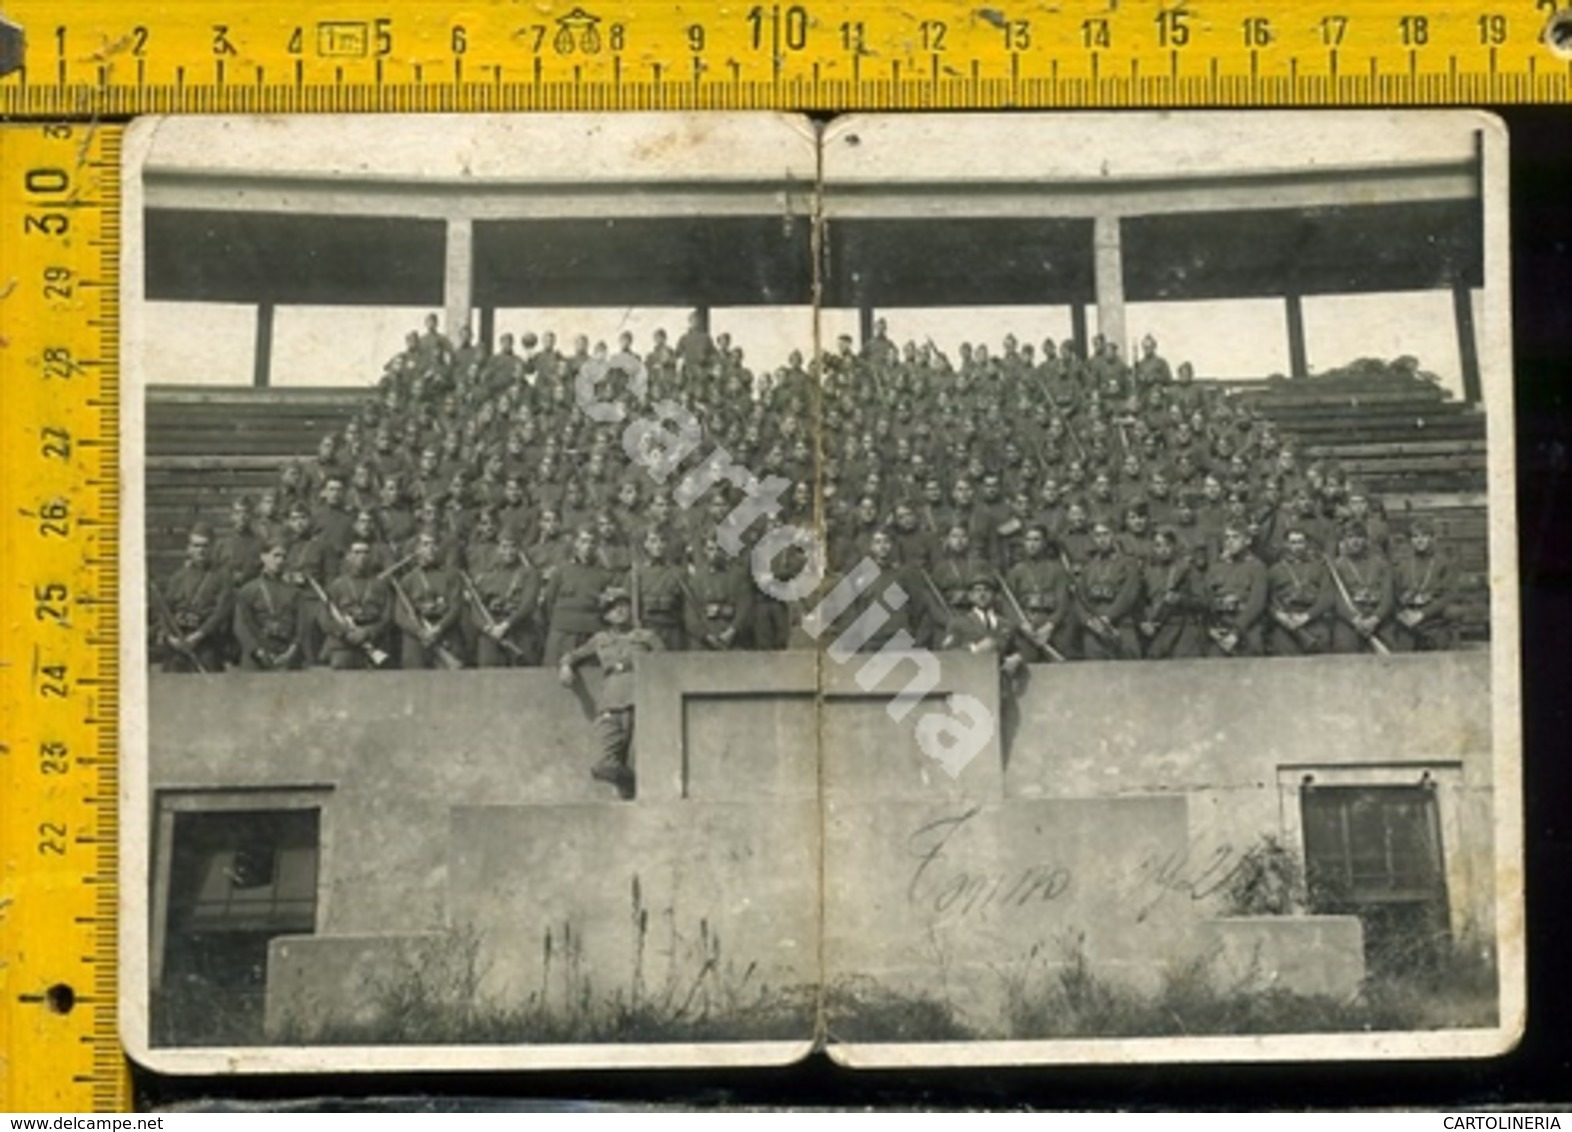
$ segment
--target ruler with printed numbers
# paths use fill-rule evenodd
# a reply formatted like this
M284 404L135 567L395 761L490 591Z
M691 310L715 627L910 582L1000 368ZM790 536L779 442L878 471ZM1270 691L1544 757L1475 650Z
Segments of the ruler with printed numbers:
M1309 105L1560 102L1572 92L1572 14L1560 0L1477 0L1469 5L1417 0L1149 0L1129 3L924 0L904 5L828 0L669 4L640 0L551 0L526 6L490 0L441 6L400 0L309 5L193 3L131 6L111 0L10 0L0 38L0 114L37 116L123 115L152 112L265 112L704 108L850 109L854 108Z
M0 513L0 981L0 1111L123 1108L126 1076L116 1031L118 633L117 629L119 392L118 381L119 127L58 123L0 127Z
M0 886L0 1110L124 1110L131 1100L116 1024L119 385L118 380L119 124L133 114L768 108L829 111L902 108L1300 106L1565 103L1572 100L1572 8L1555 0L1478 0L1465 6L1425 0L1186 0L869 4L846 0L670 4L650 0L375 2L126 5L108 0L0 0L0 224Z

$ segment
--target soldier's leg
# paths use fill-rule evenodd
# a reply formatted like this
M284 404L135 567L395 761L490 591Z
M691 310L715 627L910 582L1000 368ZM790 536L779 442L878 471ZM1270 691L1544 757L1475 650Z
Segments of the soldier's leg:
M1405 653L1417 651L1422 647L1419 640L1419 634L1398 621L1394 621L1389 630L1385 635L1385 640L1393 653Z
M1172 658L1180 638L1181 625L1170 622L1159 626L1155 634L1145 640L1144 656L1148 659L1161 660Z
M553 629L547 632L543 654L542 663L548 667L555 667L559 665L564 655L574 647L572 643L572 635L558 630Z
M1081 628L1073 619L1067 616L1061 621L1050 638L1050 642L1068 661L1080 660L1083 650Z
M1421 624L1417 635L1419 651L1446 651L1456 647L1456 636L1452 622L1439 618Z
M327 662L330 668L337 671L345 671L362 670L368 666L365 655L361 650L338 647L328 647L326 655Z
M1118 653L1120 659L1140 659L1142 654L1140 645L1139 634L1133 625L1127 624L1116 625L1119 644Z
M458 638L462 642L460 655L474 660L476 667L506 667L506 661L489 665L482 662L480 652L483 641L490 643L494 652L502 652L495 641L484 632L475 616L471 612L459 617L458 624Z
M632 777L628 764L629 751L632 737L632 709L599 712L594 721L592 732L597 759L590 773L595 779L612 783L626 796L631 795Z
M1268 655L1276 657L1304 655L1304 649L1296 634L1274 621L1267 628L1265 635L1266 651Z
M1088 660L1103 660L1114 659L1116 655L1116 646L1112 640L1088 628L1083 634L1082 643L1082 658Z
M1248 628L1239 634L1239 642L1235 650L1235 655L1245 657L1259 657L1264 655L1262 630L1259 624Z
M686 651L686 642L682 627L677 625L661 625L654 628L666 651L673 652Z
M322 663L325 637L320 628L319 619L322 605L314 598L305 599L300 644L300 650L302 657L302 667L309 668Z
M1364 640L1356 630L1344 620L1338 619L1333 622L1330 638L1330 651L1339 654L1350 654L1368 651Z
M226 668L226 656L228 648L228 638L207 638L196 647L195 651L203 669L209 674L222 673Z
M417 637L406 633L401 636L401 644L400 655L402 668L409 671L422 670L431 667L428 661L427 651Z
M501 668L509 666L510 658L502 646L489 634L482 632L475 639L475 648L474 652L476 667L483 668Z

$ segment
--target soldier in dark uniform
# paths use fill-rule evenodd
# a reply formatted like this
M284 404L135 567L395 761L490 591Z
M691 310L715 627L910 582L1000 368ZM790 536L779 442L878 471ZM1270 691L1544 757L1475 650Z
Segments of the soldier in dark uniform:
M1137 626L1146 659L1197 658L1203 654L1204 632L1199 622L1206 605L1198 571L1173 528L1159 528L1152 540L1150 557L1143 566L1140 605Z
M1313 555L1308 533L1297 526L1290 526L1283 537L1281 556L1268 570L1267 589L1268 619L1266 623L1265 646L1269 656L1293 656L1326 651L1330 638L1330 626L1327 619L1335 600L1335 590L1323 560Z
M395 595L394 620L402 634L401 651L402 667L407 670L462 667L462 647L458 625L463 606L461 581L456 570L442 561L438 534L428 529L417 535L414 564L401 579L393 581Z
M240 647L240 668L254 671L281 671L301 668L305 661L303 623L305 616L305 603L298 589L282 579L287 546L282 539L273 539L259 553L260 573L240 587L236 597L233 628Z
M932 559L931 567L927 572L927 583L923 588L924 600L930 602L929 624L937 629L938 633L930 636L929 644L937 644L944 627L952 616L967 604L971 580L989 570L989 564L972 552L969 530L964 523L956 523L945 528L943 543ZM929 592L930 588L937 590L937 594Z
M685 573L682 567L668 561L669 538L663 527L651 526L645 532L642 543L642 557L637 568L637 587L640 617L643 626L656 633L667 651L682 651L686 648L685 631Z
M1331 567L1336 597L1332 627L1332 651L1338 653L1355 653L1385 647L1382 635L1394 610L1395 601L1392 572L1389 561L1371 551L1363 524L1351 523L1344 529L1341 552ZM1382 645L1373 645L1371 641L1382 641Z
M358 670L381 667L389 660L385 648L394 613L393 591L389 582L372 571L373 542L366 537L354 536L346 552L342 572L329 583L325 591L329 604L323 605L318 618L319 627L325 639L323 654L328 665L335 670Z
M1135 659L1141 655L1133 618L1140 595L1141 574L1139 564L1118 549L1110 522L1098 521L1091 526L1092 547L1081 571L1078 585L1082 609L1082 650L1086 659Z
M559 678L565 687L573 689L576 667L592 659L600 665L605 676L592 729L598 759L590 771L594 778L614 784L623 800L635 797L636 779L631 757L634 734L635 669L640 656L663 650L659 636L651 630L631 627L631 599L627 590L611 586L599 598L604 628L590 635L586 641L564 653L558 662Z
M1093 552L1095 542L1088 512L1084 502L1072 499L1065 507L1063 527L1054 534L1060 550L1074 572L1078 575Z
M261 553L266 541L258 535L253 522L253 505L249 496L242 495L232 499L230 508L231 526L218 539L213 550L214 564L228 572L234 585L238 588L259 574L261 567Z
M599 560L595 532L589 528L581 528L574 534L569 557L558 565L547 583L542 603L548 628L543 663L548 666L556 666L568 652L583 644L598 631L600 622L599 607L600 595L617 579Z
M188 534L185 561L160 591L161 601L157 602L163 644L166 650L162 668L165 673L223 672L229 647L228 631L230 626L234 596L233 584L228 572L212 562L212 531L204 524L196 524Z
M843 647L855 645L856 651L878 652L901 632L915 643L920 628L922 583L917 579L915 569L901 563L896 553L895 542L889 529L881 527L874 532L869 541L866 557L878 570L859 591L849 607L840 615L834 628L834 640L841 641L846 630L869 608L876 604L884 606L885 615L866 637L860 641L850 640ZM907 597L901 604L892 606L885 593L894 584ZM847 565L846 572L859 568L864 560L860 557Z
M471 578L470 608L475 661L478 667L487 668L528 666L538 663L542 645L537 616L543 589L541 573L523 560L519 531L513 527L505 527L500 534L489 562Z
M1241 525L1229 524L1224 527L1219 554L1206 571L1206 587L1208 598L1207 644L1206 655L1217 657L1259 656L1262 652L1261 623L1267 604L1267 573L1265 565L1250 552L1250 536Z
M517 387L522 383L526 368L525 360L515 353L513 335L504 333L500 338L497 352L484 362L480 370L480 384L487 393L492 395Z
M303 647L306 667L316 663L320 637L318 627L319 605L313 584L323 585L332 577L337 568L337 560L321 540L312 533L310 514L304 502L296 502L290 506L286 520L285 536L286 554L283 570L283 580L299 589L306 608Z
M416 348L416 359L425 370L438 372L445 375L451 370L453 359L453 347L449 340L439 329L438 317L435 313L426 315L424 330L417 339Z
M679 380L685 383L694 383L714 365L716 357L716 347L707 330L703 329L702 318L698 311L689 315L688 327L677 343L676 352L680 368Z
M1066 661L1080 656L1079 628L1074 615L1069 576L1063 565L1051 551L1049 532L1040 523L1026 526L1022 540L1022 558L1008 571L1005 581L1027 619L1022 626L1022 653L1029 662L1048 661L1056 654Z
M691 604L686 611L686 627L689 646L697 650L729 651L751 647L750 630L754 600L753 583L743 568L731 561L715 535L711 534L704 540L702 560L695 565L689 584Z
M1408 551L1398 555L1393 564L1395 610L1389 642L1394 651L1436 651L1452 648L1455 632L1452 599L1456 584L1454 562L1436 546L1434 527L1426 520L1417 520L1411 525Z
M1172 374L1168 362L1157 353L1157 343L1154 337L1149 334L1142 339L1141 346L1142 353L1134 367L1134 378L1138 387L1149 387L1155 385L1166 385L1172 382Z

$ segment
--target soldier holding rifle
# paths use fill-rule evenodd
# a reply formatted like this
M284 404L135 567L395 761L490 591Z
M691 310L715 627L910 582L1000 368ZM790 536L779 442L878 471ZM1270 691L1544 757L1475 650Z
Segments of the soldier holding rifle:
M461 576L475 621L475 660L478 667L487 668L528 666L538 663L541 644L536 618L542 591L542 578L521 551L519 531L512 526L502 529L489 565L472 578L466 574Z
M1099 520L1091 526L1091 546L1076 587L1082 614L1082 648L1087 659L1134 659L1140 656L1135 628L1131 621L1140 593L1140 569L1137 563L1117 548L1111 523Z
M335 670L356 670L385 667L391 657L381 648L393 618L393 595L386 577L371 574L373 544L366 538L357 536L352 539L346 552L343 571L324 590L312 580L320 605L319 626L326 638L324 652L327 663Z
M1181 544L1177 532L1170 527L1163 527L1153 536L1150 556L1142 569L1142 583L1139 619L1137 625L1146 659L1161 659L1198 657L1203 653L1203 633L1197 616L1206 607L1194 563Z
M1060 561L1050 555L1048 530L1041 524L1032 524L1025 529L1022 544L1023 558L1010 569L1003 579L1004 591L1020 622L1025 639L1022 651L1028 661L1064 661L1079 655L1078 628L1074 620L1069 575Z
M462 586L456 570L441 561L441 548L436 532L426 528L417 537L414 565L402 580L396 577L390 579L395 595L394 619L402 634L401 659L403 669L462 668L464 663L454 650L462 647L458 640L458 619L462 611Z
M167 651L162 666L167 673L216 673L224 670L234 595L230 572L213 564L211 551L212 533L205 524L198 524L189 531L185 561L161 590L153 589L152 595L162 643Z
M1341 553L1329 566L1329 572L1337 592L1331 638L1332 652L1353 653L1369 650L1384 655L1391 651L1380 634L1393 612L1395 603L1393 579L1389 561L1370 550L1364 525L1354 521L1345 528L1342 540Z

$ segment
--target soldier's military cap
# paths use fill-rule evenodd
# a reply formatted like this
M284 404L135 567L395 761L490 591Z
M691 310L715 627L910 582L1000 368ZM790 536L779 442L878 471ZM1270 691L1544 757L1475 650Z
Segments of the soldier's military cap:
M998 587L998 582L996 578L990 574L980 573L973 576L970 581L968 588L973 588L984 587L992 591L997 591Z
M599 605L602 612L607 612L619 604L631 604L631 595L627 590L619 586L611 586L602 592L599 599Z
M199 538L210 540L213 538L213 531L211 526L204 522L200 522L193 525L189 532L188 538Z

